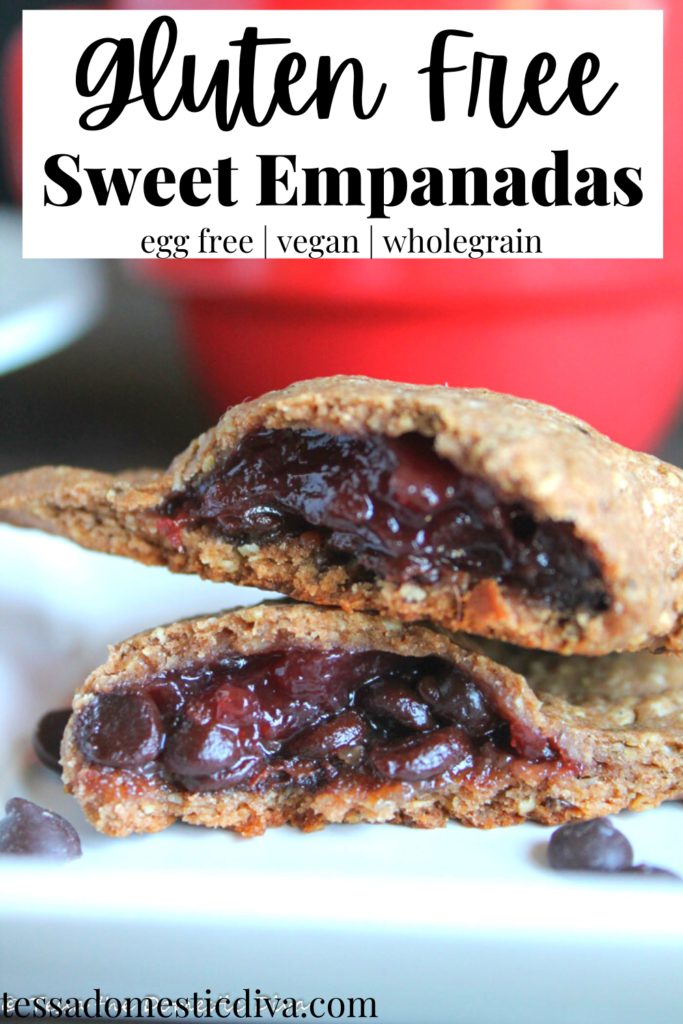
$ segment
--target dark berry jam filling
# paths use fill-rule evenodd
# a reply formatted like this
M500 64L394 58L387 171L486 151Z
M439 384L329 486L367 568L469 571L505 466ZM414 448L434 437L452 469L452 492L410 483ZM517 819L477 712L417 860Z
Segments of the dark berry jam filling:
M413 658L382 652L321 651L299 648L264 655L232 658L156 676L136 692L121 690L95 695L76 718L75 736L78 749L88 762L119 769L139 770L158 762L166 776L190 792L239 787L263 790L293 782L314 790L350 772L375 784L388 780L411 783L431 782L472 769L488 750L530 761L554 761L557 756L545 739L499 717L469 674L437 657Z
M180 545L178 527L193 529L204 525L235 543L263 543L316 530L337 562L355 560L356 565L393 582L434 582L466 572L471 585L488 578L521 590L565 613L582 608L596 613L608 609L608 599L598 565L567 523L537 521L522 503L501 501L487 482L461 472L435 452L431 439L415 433L391 439L382 435L334 436L314 430L260 430L245 436L234 453L184 491L172 496L160 511L159 529L173 544Z

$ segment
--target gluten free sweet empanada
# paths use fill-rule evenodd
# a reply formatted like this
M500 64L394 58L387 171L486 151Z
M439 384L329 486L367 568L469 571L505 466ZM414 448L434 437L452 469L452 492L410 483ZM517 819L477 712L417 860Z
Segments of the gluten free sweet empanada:
M361 378L337 377L300 383L229 410L217 426L192 443L165 473L129 474L118 477L66 468L44 468L0 479L0 520L57 532L89 547L213 579L260 587L311 602L385 614L406 621L421 620L534 648L592 655L645 648L681 649L683 598L683 472L650 456L626 450L577 420L548 407L486 391L404 385Z
M376 616L290 603L273 603L178 623L139 635L113 648L106 664L94 672L77 693L62 745L63 779L97 829L114 836L160 831L177 819L252 835L289 822L309 831L331 822L393 822L428 828L444 824L449 818L482 828L514 824L527 819L550 824L613 813L627 807L643 809L683 796L683 663L673 655L627 654L592 659L541 654L496 645L496 662L470 643L428 627L396 623Z

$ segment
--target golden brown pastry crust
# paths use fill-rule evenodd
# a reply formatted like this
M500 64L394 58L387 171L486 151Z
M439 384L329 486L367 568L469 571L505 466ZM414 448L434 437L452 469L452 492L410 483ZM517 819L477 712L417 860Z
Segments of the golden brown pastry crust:
M433 788L390 782L371 788L350 778L313 793L294 786L263 794L237 789L214 793L188 793L172 785L162 773L145 775L86 764L75 746L72 717L61 748L65 783L95 827L112 836L162 830L178 818L193 824L233 829L245 835L258 835L268 827L291 823L310 831L331 822L392 822L428 828L444 824L450 818L481 828L515 824L527 819L550 824L616 812L626 807L644 809L683 796L683 663L673 656L623 655L605 659L563 659L526 652L513 654L528 666L536 693L523 678L440 631L388 621L378 617L294 604L268 604L178 623L137 636L112 649L108 662L91 675L74 697L74 711L82 709L95 693L123 687L137 688L154 673L237 651L246 654L295 646L385 650L410 656L440 655L467 670L503 717L520 719L533 731L550 739L563 753L562 761L537 764L503 758L484 778L467 771L448 786ZM580 684L585 671L592 673L593 690Z
M683 472L654 458L620 447L584 424L547 406L486 391L404 385L354 377L335 377L300 383L229 410L215 427L192 443L165 473L119 478L67 469L39 469L0 480L0 520L46 529L67 536L84 546L199 575L285 593L302 600L354 610L373 610L407 621L430 620L445 626L545 650L596 655L616 651L683 647ZM183 551L176 550L157 530L153 512L170 492L182 489L254 429L284 427L317 429L333 433L379 432L394 436L413 430L434 438L436 450L462 470L487 480L503 499L525 501L537 518L570 523L600 567L612 604L607 612L562 613L515 590L488 580L469 587L466 578L435 584L393 584L382 580L358 581L352 568L329 564L315 532L269 544L236 546L203 528L181 531Z

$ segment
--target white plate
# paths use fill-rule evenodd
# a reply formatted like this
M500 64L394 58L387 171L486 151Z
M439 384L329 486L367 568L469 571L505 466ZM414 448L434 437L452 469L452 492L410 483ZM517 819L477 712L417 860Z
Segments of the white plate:
M67 259L22 259L21 215L16 211L0 207L0 373L5 373L42 358L74 341L93 325L103 308L103 287L101 269L94 261Z
M454 826L430 832L379 826L338 826L307 836L286 827L254 840L178 825L157 836L112 840L95 834L55 777L34 762L29 736L40 713L64 704L86 673L105 658L105 644L173 618L256 601L257 592L212 584L85 552L58 539L0 528L0 796L24 795L67 816L83 838L83 860L61 867L0 858L0 987L15 995L91 996L95 987L112 996L191 996L195 991L240 996L245 988L297 999L375 997L378 1020L392 1024L584 1024L628 1024L680 1020L683 1009L683 886L644 879L558 876L543 866L542 852L550 831L534 824L486 833ZM619 825L631 839L638 858L683 872L683 806L671 805L647 814L620 814Z

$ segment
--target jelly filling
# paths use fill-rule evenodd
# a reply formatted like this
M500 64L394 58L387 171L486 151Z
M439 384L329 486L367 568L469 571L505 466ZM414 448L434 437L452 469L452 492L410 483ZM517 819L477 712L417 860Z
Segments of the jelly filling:
M248 657L233 656L216 662L161 673L133 691L122 689L96 695L76 717L75 741L85 761L118 769L141 770L156 763L177 785L190 791L208 791L231 787L263 790L294 782L308 788L318 788L349 772L376 783L388 780L417 783L452 777L479 764L493 752L532 761L556 760L556 754L545 739L515 721L509 723L496 713L474 680L464 671L435 656L419 658L386 653L296 648Z
M525 592L565 613L583 609L596 613L607 609L609 602L599 567L569 523L536 520L524 503L501 501L488 482L460 471L436 453L431 440L414 432L394 439L382 435L336 436L313 430L259 430L245 436L235 451L182 492L172 495L160 510L159 529L174 545L183 546L178 529L204 526L235 543L266 543L316 530L334 561L349 562L392 582L435 582L466 572L471 585L488 578Z

